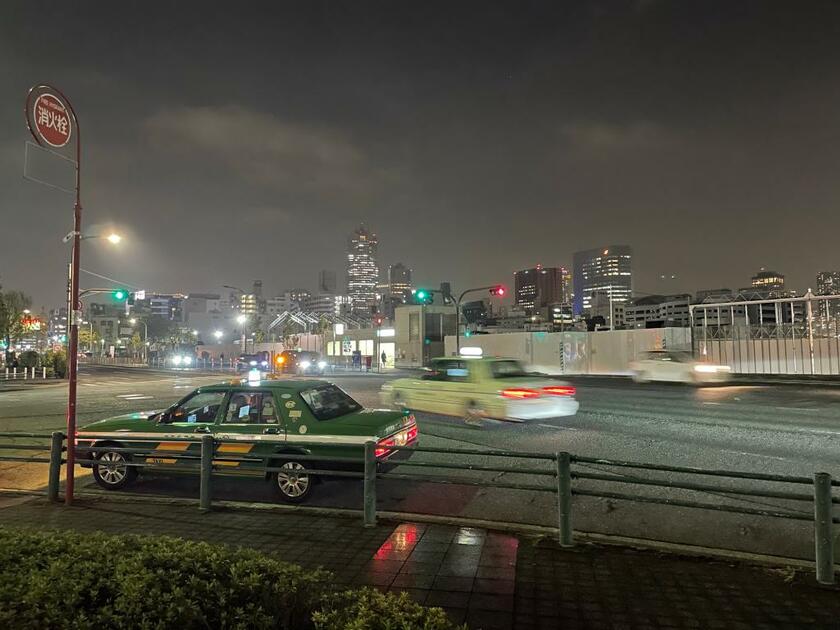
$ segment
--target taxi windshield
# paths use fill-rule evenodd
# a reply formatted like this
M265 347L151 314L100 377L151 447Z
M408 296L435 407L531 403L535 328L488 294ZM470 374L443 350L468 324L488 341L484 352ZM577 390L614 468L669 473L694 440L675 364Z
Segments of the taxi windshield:
M504 360L502 361L496 361L492 362L491 367L493 378L506 378L527 376L529 375L520 361L510 360Z
M341 389L334 385L329 384L302 391L300 395L314 416L319 420L328 420L361 410L362 406Z

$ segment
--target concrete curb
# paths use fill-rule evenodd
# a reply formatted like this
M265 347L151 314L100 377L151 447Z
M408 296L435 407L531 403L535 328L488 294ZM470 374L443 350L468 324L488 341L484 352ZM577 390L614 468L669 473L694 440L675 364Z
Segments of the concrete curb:
M657 552L664 554L740 563L750 565L774 568L790 568L814 572L814 562L800 559L668 542L599 533L574 531L576 542ZM387 521L425 523L477 528L516 534L529 538L557 538L557 530L552 527L469 518L387 511L377 511L377 518ZM318 516L361 519L362 510L286 504L250 503L235 501L213 501L213 506L232 510L249 511L273 511ZM123 495L94 491L82 491L76 493L77 498L92 499L113 503L135 503L139 501L159 505L194 506L198 512L198 499L149 495ZM29 495L35 497L46 497L46 492L0 488L0 495ZM840 564L835 564L836 569L840 571Z

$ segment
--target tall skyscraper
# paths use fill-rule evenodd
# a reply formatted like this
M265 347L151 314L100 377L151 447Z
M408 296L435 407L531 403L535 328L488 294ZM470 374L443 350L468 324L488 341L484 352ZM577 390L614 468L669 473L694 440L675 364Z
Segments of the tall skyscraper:
M628 302L632 295L632 248L624 245L614 245L608 247L576 252L573 257L574 289L574 314L579 315L591 309L594 293L604 293L613 304L623 304Z
M376 288L379 276L379 268L377 264L377 252L378 240L376 235L368 230L364 225L360 225L353 233L348 240L347 261L347 293L351 301L351 307L354 312L365 313L370 313L372 308L376 303Z
M816 283L816 295L836 295L840 294L840 271L824 271L817 274ZM819 311L821 316L825 318L836 318L840 317L840 300L819 300Z
M535 311L552 304L565 302L569 300L568 290L568 271L562 267L544 267L538 264L536 267L515 272L514 277L514 296L516 305L524 310L528 315L532 315Z
M337 294L337 280L335 271L325 270L320 270L318 278L318 288L317 293L322 294Z
M412 270L400 262L389 266L388 273L388 292L391 297L401 299L406 302L410 295L412 287Z

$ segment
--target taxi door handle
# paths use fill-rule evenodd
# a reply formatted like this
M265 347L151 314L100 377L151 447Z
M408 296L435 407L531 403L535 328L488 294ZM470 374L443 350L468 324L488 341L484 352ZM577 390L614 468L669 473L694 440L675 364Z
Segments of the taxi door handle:
M209 427L197 427L194 431L194 433L203 433L207 434L211 433L211 431Z
M269 434L274 435L279 434L279 429L275 427L270 427L265 429L264 429L263 433L265 434Z

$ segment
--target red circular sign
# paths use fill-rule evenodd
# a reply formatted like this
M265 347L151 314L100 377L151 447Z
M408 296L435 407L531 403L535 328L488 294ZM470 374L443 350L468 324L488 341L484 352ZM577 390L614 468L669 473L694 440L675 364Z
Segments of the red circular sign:
M63 147L69 142L72 131L71 119L65 106L58 98L48 93L39 95L34 104L32 114L35 128L42 140L54 147Z

